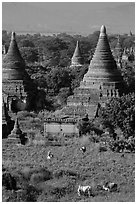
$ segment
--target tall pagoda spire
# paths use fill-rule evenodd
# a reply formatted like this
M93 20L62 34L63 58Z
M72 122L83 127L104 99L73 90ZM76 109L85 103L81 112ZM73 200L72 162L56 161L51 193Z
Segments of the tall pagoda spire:
M93 118L98 116L100 107L105 105L108 100L113 97L116 98L120 96L122 87L122 79L120 74L117 68L116 63L112 55L107 37L106 31L106 27L103 25L100 30L100 34L96 49L92 59L90 63L88 72L84 75L84 80L80 83L80 87L78 87L74 90L74 94L68 97L67 101L67 105L62 111L63 114L69 115L74 117L74 115L78 117L81 116L85 116L83 115L88 114L89 118Z
M85 75L82 83L81 84L82 87L89 88L93 88L99 89L101 84L102 85L104 86L107 84L108 87L109 85L114 86L121 81L121 76L118 70L117 69L116 63L112 55L109 44L106 32L106 27L103 25L102 25L100 30L100 34L96 49L92 59L90 63L88 72Z
M123 50L120 43L120 35L118 35L117 39L117 43L114 50L113 55L115 59L117 62L121 59L123 51Z
M35 93L36 89L31 80L25 69L25 63L20 53L16 40L16 36L15 32L12 32L11 39L11 40L7 54L4 56L2 66L2 90L4 95L5 93L8 98L8 104L12 111L22 110L26 109L30 106L31 108L32 100L34 101L35 96L34 95L34 91ZM15 102L16 100L16 104Z
M76 46L72 59L71 60L71 66L82 66L82 57L79 45L79 44L78 40Z
M14 80L18 80L23 79L25 72L25 63L22 57L18 48L18 46L16 40L16 36L15 32L12 32L10 45L7 53L3 59L3 80L8 80L6 79Z
M120 35L118 35L117 39L117 43L115 47L115 49L119 50L120 52L122 49L120 42Z

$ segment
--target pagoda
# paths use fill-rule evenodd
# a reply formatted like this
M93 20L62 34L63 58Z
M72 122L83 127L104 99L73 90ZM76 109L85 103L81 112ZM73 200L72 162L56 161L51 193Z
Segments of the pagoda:
M22 132L19 126L18 118L16 118L13 130L12 129L11 134L20 135L22 134Z
M8 143L13 144L21 144L25 145L26 141L27 143L27 137L26 139L25 135L20 128L18 120L18 118L16 118L15 121L13 131L12 129L11 134L8 135Z
M113 54L116 61L122 60L121 59L122 56L123 50L120 43L120 35L118 35L117 43L115 47L114 52Z
M29 109L31 105L32 99L34 96L34 87L31 80L29 76L25 70L25 63L20 53L16 40L15 32L12 32L10 45L7 54L4 56L2 66L3 66L2 71L2 92L5 99L6 96L6 100L8 104L8 109L14 111Z
M70 67L75 67L82 66L82 62L83 60L79 45L79 42L77 41L76 47L73 55L71 60L71 64Z
M80 87L76 88L74 91L74 95L68 97L67 104L67 105L63 110L64 114L68 115L79 116L77 115L83 116L87 114L92 118L96 115L97 109L100 103L103 107L107 101L112 97L119 97L120 93L120 89L122 84L122 78L118 69L115 61L111 52L106 32L106 28L103 24L100 30L100 34L96 48L95 52L89 66L88 72L84 75L83 81L80 83Z

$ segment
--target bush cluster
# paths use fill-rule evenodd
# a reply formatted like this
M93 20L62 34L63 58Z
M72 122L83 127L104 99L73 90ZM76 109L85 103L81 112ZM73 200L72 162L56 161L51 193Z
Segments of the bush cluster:
M3 198L4 201L9 202L28 202L45 201L56 200L56 201L62 197L74 191L75 184L75 180L79 178L80 176L77 172L73 172L73 171L66 169L65 171L64 169L58 170L53 173L46 169L46 166L45 168L41 167L37 169L29 168L30 167L25 167L25 168L18 172L14 173L14 175L11 175L11 173L7 172L3 174L2 181L2 186L4 187L3 192L4 193ZM49 185L45 183L45 181L50 180L52 179L56 181L59 181L59 184L56 186ZM60 176L65 181L65 185L61 183L63 185L60 185ZM72 180L69 180L70 177ZM5 198L4 196L5 194L6 196ZM8 194L7 192L8 189Z
M115 152L121 152L126 151L131 152L135 152L135 139L133 138L131 139L126 140L124 139L114 141L110 141L109 144L110 149Z

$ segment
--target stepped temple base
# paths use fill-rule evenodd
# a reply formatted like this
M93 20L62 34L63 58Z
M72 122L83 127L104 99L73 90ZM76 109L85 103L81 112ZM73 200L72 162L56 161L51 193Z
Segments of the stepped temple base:
M17 144L21 144L21 141L19 137L18 138L16 134L11 134L9 135L8 136L8 143Z
M101 86L103 87L97 86L101 88L95 89L97 88L95 87L90 88L84 87L80 87L75 89L74 91L74 95L69 96L67 100L67 106L64 107L61 111L61 112L63 115L67 115L70 117L84 117L87 113L90 119L91 117L92 119L96 116L98 109L98 104L100 104L103 108L109 99L119 97L119 94L118 89L115 89L115 84L112 84L114 85L108 87L108 90L106 85L106 87ZM102 90L102 87L104 88Z

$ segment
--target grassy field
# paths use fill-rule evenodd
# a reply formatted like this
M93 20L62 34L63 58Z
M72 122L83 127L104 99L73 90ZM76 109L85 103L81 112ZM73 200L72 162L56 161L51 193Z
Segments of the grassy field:
M73 138L64 138L58 143L53 145L53 146L46 143L42 145L40 144L30 144L25 146L13 144L9 144L7 140L3 138L3 156L2 161L4 168L14 176L18 178L17 183L23 190L24 188L22 187L25 182L29 185L34 186L36 191L33 196L35 197L34 201L67 202L67 201L74 202L135 202L135 157L134 153L116 153L112 152L109 148L106 152L99 152L100 143L94 143L87 139L80 139L75 137ZM22 178L20 179L19 175L24 175L19 172L30 172L39 168L38 172L41 169L45 169L50 171L52 175L48 181L43 177L28 176L26 180ZM79 184L84 185L91 185L92 187L94 196L89 197L83 196L79 197L77 193L77 189ZM3 201L24 201L23 195L19 200L17 193L7 190L3 187ZM109 192L103 191L97 187L103 184L107 181L114 182L118 184L118 192ZM81 144L85 144L88 150L83 154L80 150ZM49 150L53 153L54 157L49 161L47 158L47 153Z

